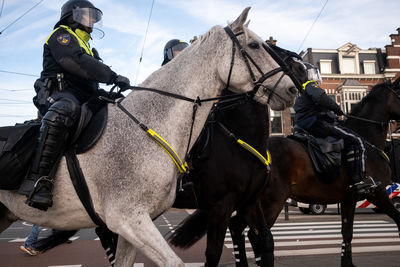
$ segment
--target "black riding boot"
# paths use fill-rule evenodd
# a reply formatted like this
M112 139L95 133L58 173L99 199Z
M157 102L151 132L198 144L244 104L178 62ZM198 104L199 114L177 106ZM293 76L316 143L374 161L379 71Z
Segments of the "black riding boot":
M353 184L349 186L353 189L360 195L363 194L369 191L374 185L366 182L364 179L365 178L365 174L362 168L361 155L360 157L361 152L359 150L355 149L348 152L347 157L348 166L350 170L350 174L352 178L351 180Z
M21 187L19 192L27 196L26 202L28 205L41 210L46 210L52 206L52 199L53 179L50 175L53 168L63 152L66 138L68 132L66 127L58 127L54 125L50 125L44 120L41 127L38 148L35 156L30 174Z
M26 203L30 206L42 210L46 210L53 205L52 197L53 181L58 162L61 157L65 147L66 141L69 135L69 131L74 126L74 121L70 114L74 114L75 106L71 101L66 100L62 100L53 104L42 120L42 125L40 131L40 136L38 141L38 145L30 173L19 189L19 193L27 196Z

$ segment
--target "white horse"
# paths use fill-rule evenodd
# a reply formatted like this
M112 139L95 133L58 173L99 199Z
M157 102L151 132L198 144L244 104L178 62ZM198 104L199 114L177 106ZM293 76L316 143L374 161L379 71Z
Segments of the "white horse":
M132 266L137 249L159 266L185 266L168 245L151 220L171 207L175 197L177 170L170 157L116 106L109 105L108 122L103 135L99 141L92 149L78 157L91 194L95 210L111 231L120 235L119 239L115 266ZM193 98L208 98L217 96L225 86L231 68L230 90L239 93L251 91L254 87L248 67L236 48L234 65L231 70L232 50L233 42L222 27L215 26L208 32L169 63L146 79L141 86L159 89ZM80 202L71 183L64 158L62 160L54 182L54 205L46 212L31 208L24 203L25 197L13 191L0 191L0 231L4 231L15 219L22 219L45 227L68 230L94 227L95 226ZM168 141L180 157L184 155L191 125L192 103L144 91L131 92L122 103L126 109ZM244 25L250 8L246 8L238 18L229 26L234 33L243 32L237 37L240 43L261 69L265 73L279 67L262 45L263 40ZM289 77L285 75L279 82L270 100L272 109L281 110L293 103L296 92ZM265 81L254 96L255 100L265 104L269 94L266 89L275 86L282 73L278 73ZM213 104L208 101L199 107L193 132L193 140L197 137ZM257 79L261 76L253 64L249 64Z

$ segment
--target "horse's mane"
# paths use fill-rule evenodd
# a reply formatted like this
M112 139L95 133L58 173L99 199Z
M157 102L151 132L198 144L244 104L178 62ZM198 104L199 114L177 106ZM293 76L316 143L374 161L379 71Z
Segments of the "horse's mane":
M390 86L392 83L390 81L386 81L388 82L381 83L374 86L373 87L369 93L359 102L353 107L350 113L350 115L358 115L361 111L366 103L370 102L373 99L379 100L382 96L382 90L379 89L384 86Z
M207 38L215 32L219 30L221 27L222 26L217 26L219 25L212 27L209 31L202 35L200 35L198 41L199 39L200 43L204 42Z

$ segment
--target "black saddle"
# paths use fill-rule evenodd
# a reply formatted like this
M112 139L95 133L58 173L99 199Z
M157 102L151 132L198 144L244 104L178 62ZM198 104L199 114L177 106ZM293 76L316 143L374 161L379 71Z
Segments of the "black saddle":
M89 107L88 103L86 103L81 106L81 116L76 130L71 142L71 146L76 146L76 151L78 155L85 152L95 145L98 140L101 136L103 132L107 122L107 115L108 113L106 104L103 106L94 114Z
M40 120L34 120L13 126L0 127L0 190L17 190L27 174L35 150L41 124ZM103 102L101 107L96 109L94 115L87 104L82 105L81 110L81 116L76 130L67 149L74 147L74 150L79 154L87 151L96 144L103 132L107 122L107 104Z
M297 141L301 143L305 146L311 160L314 168L319 177L326 177L326 174L336 173L339 168L337 167L341 166L342 158L342 152L344 148L344 140L329 136L325 138L317 138L311 135L303 129L296 126L293 130L293 134L287 137Z

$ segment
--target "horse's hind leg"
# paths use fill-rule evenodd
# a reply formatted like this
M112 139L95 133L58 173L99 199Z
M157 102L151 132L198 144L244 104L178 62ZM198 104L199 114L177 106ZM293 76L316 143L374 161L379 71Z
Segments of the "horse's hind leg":
M244 230L247 225L244 221L241 216L237 215L233 217L232 217L229 223L229 229L231 234L233 246L234 246L235 266L238 267L248 267L248 266L245 247L245 239Z
M374 192L373 194L369 195L368 195L367 199L381 210L391 218L394 220L397 225L398 229L399 237L400 235L400 212L395 208L388 195L383 187L378 187Z
M0 204L0 233L2 232L10 226L14 221L18 220L18 218L5 206L1 203Z
M355 200L349 199L341 204L342 210L341 209L342 227L342 234L343 240L341 252L341 267L356 267L352 262L352 249L351 244L353 236L354 215L355 211Z
M117 252L116 253L114 265L115 267L122 266L129 266L129 267L133 266L136 255L136 251L135 247L122 237L120 235L118 238ZM113 261L109 263L113 264Z
M123 258L126 253L132 253L134 247L130 247L126 244L128 242L159 266L172 267L183 267L184 265L181 259L180 260L170 247L156 227L147 213L141 212L135 212L135 214L130 214L130 217L120 216L117 218L113 217L107 218L107 225L109 229L115 233L119 234L117 250L117 258L119 262L124 262ZM117 266L129 266L124 264L122 265L118 264ZM119 247L121 243L122 248ZM123 237L126 240L122 240Z

